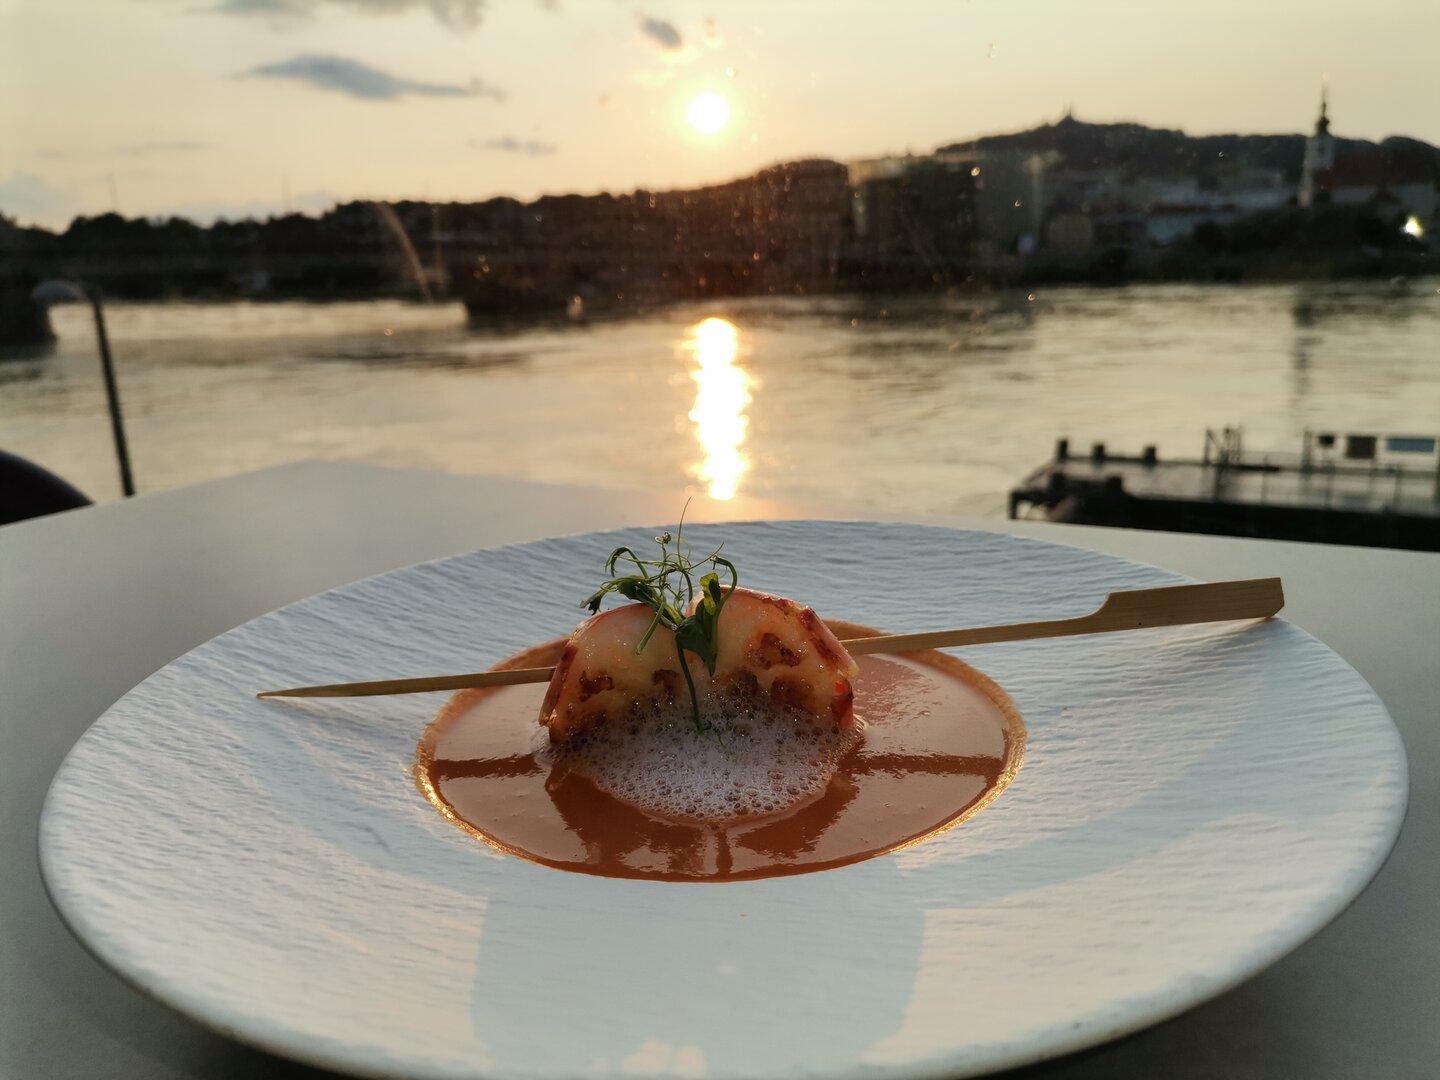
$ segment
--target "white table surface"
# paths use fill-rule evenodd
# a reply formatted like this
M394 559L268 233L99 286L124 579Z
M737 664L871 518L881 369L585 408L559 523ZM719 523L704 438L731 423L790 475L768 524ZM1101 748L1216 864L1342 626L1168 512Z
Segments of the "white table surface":
M575 488L339 464L306 463L0 527L0 1079L320 1076L207 1032L143 997L102 968L64 929L45 897L36 866L35 823L51 777L69 747L106 707L152 671L220 632L290 601L357 578L459 551L593 529L669 522L678 496ZM1288 599L1285 615L1336 648L1378 690L1399 726L1411 761L1411 807L1397 847L1376 880L1341 918L1288 958L1236 990L1187 1014L1116 1044L1024 1072L1025 1076L1068 1078L1434 1078L1440 1070L1440 709L1440 555L1028 523L956 520L941 522L1030 535L1152 562L1204 579L1282 575ZM841 507L792 506L743 500L693 503L692 520L811 516L856 517Z

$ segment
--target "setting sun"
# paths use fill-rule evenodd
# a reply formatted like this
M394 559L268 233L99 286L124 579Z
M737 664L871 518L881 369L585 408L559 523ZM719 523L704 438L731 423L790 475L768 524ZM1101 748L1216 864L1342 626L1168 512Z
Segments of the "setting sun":
M718 93L707 91L696 96L690 103L686 112L686 120L695 131L707 136L716 134L726 125L730 117L730 108L725 98Z

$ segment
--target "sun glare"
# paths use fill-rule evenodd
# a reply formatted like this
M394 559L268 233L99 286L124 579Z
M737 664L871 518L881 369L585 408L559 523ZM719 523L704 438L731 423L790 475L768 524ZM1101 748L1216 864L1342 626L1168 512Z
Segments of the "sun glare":
M694 130L703 135L709 136L714 135L724 128L730 117L730 108L725 98L718 93L707 91L696 96L690 103L686 112L686 120Z
M690 374L696 385L696 395L689 417L695 425L695 433L704 458L694 469L695 475L707 485L708 494L719 501L735 497L742 477L749 467L749 460L743 451L748 423L745 411L751 400L752 379L737 362L739 351L738 327L726 319L710 316L692 327L687 345L696 363Z

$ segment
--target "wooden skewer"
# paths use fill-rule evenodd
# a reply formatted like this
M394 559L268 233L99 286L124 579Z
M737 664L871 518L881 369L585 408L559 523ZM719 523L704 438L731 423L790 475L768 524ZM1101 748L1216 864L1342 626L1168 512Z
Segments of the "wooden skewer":
M843 642L850 654L894 653L999 642L1058 637L1212 622L1270 618L1282 610L1284 599L1279 577L1111 592L1093 613L1074 618L962 629L857 638ZM376 696L490 687L550 681L553 667L512 669L440 676L321 685L260 692L258 698Z

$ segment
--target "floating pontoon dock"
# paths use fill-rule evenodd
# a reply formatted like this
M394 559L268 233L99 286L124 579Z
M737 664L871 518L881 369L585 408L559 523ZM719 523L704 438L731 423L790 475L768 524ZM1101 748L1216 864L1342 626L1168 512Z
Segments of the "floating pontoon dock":
M1111 455L1103 443L1095 443L1087 456L1072 456L1067 439L1058 440L1054 460L1036 470L1009 497L1010 517L1040 510L1049 520L1112 526L1440 551L1440 439L1428 436L1306 433L1300 454L1248 454L1242 449L1240 430L1227 428L1218 434L1208 431L1200 460L1163 460L1151 445L1139 456Z

